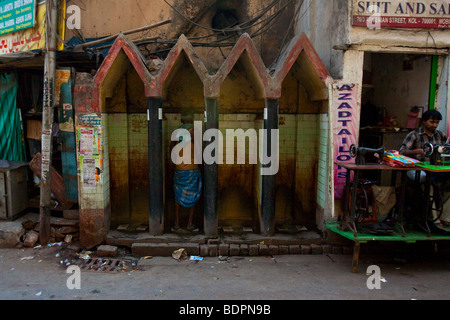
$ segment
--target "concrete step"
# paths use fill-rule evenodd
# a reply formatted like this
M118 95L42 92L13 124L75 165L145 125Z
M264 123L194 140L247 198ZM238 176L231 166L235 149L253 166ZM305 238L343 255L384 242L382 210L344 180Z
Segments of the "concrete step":
M146 256L155 256L170 257L174 251L181 249L185 249L187 254L187 255L191 255L198 256L200 251L199 245L194 243L135 243L131 247L133 256L141 257Z
M268 256L277 255L300 254L320 254L343 253L342 247L337 248L336 246L326 245L289 245L241 244L228 244L222 243L218 244L178 243L134 243L131 247L133 256L141 257L148 256L155 256L170 257L176 250L185 249L188 256ZM345 253L351 253L348 249ZM336 250L340 248L342 250Z

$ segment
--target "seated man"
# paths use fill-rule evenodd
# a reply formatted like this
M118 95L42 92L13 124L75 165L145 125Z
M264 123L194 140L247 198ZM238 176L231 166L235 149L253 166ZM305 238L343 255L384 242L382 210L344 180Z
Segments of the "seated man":
M414 158L421 161L426 161L430 160L426 158L424 152L423 147L426 143L430 143L434 145L438 144L441 145L445 144L447 139L445 135L437 129L439 124L442 119L442 116L439 111L433 110L429 110L424 113L422 117L422 126L410 132L406 137L399 151L403 155Z
M422 126L410 132L406 137L399 151L403 155L414 158L421 161L429 161L429 157L425 156L423 148L426 143L430 143L433 145L443 145L447 143L447 137L441 132L437 128L442 118L441 112L434 110L429 110L424 113L422 117ZM435 197L439 196L443 199L440 202L439 206L442 206L442 202L445 202L440 219L441 224L446 225L450 224L450 201L448 201L448 194L444 194L450 181L448 178L448 174L438 174L433 176L433 186L439 186L440 191L435 193ZM409 171L408 176L411 180L415 180L415 171ZM420 174L420 181L422 184L425 180L425 172L421 171Z

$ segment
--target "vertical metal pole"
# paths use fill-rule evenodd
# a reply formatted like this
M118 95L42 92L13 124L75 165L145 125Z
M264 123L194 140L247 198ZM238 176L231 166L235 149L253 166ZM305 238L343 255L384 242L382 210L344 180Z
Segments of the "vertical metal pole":
M149 164L149 230L151 235L162 235L164 232L164 207L163 190L164 186L163 181L163 169L162 132L162 98L152 98L148 98L148 131L149 135L148 140Z
M218 210L217 206L218 190L218 162L209 165L205 163L204 168L204 232L206 236L214 238L218 236ZM214 129L219 129L219 123L218 100L217 98L205 98L206 110L206 123L205 130ZM218 141L210 142L205 142L205 148L211 143L218 143ZM218 154L215 155L218 160ZM218 148L216 148L217 152Z
M40 243L44 244L48 242L50 234L51 198L51 179L52 157L52 130L54 118L54 103L55 81L56 59L56 41L57 19L57 0L48 0L46 11L46 48L45 59L44 80L42 134L42 151L40 203Z
M262 178L262 189L261 210L260 233L265 236L272 236L275 230L275 207L276 185L276 175L264 175ZM267 154L271 156L279 150L276 147L271 145L272 137L272 130L278 130L278 119L279 107L278 100L274 99L266 99L267 116L264 121L264 127L267 131L267 141L263 144L267 145ZM262 165L266 167L270 165Z

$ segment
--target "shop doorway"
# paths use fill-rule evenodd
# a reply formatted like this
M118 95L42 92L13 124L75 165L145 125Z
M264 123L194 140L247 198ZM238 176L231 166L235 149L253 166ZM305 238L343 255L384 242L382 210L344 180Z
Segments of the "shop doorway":
M408 54L376 53L366 52L364 58L363 82L361 104L361 114L359 146L376 149L383 147L387 150L399 150L404 139L409 132L419 126L422 113L429 109L432 94L430 87L432 76L433 56L421 54ZM375 172L365 172L365 178L379 181L381 185L389 185L390 181L388 175Z

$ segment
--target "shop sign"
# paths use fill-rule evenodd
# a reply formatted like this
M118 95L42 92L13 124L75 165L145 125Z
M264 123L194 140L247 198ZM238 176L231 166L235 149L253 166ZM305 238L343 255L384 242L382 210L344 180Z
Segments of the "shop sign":
M26 30L22 30L0 36L0 54L6 54L41 49L45 47L45 20L46 8L45 4L38 6L37 15L37 22L35 26Z
M333 116L334 160L335 162L350 163L354 163L355 159L350 156L350 146L353 144L357 145L359 126L360 111L357 102L357 91L358 86L355 84L343 83L333 85ZM347 170L339 165L335 165L334 172L335 194L335 198L339 199L343 198L344 191L346 180Z
M26 29L31 28L35 25L36 0L2 0L0 3L0 35L2 35Z
M352 26L365 27L370 29L391 28L421 28L444 29L450 28L450 1L446 0L432 0L412 1L402 0L380 1L367 1L353 0L352 7Z
M0 54L7 54L19 52L24 52L34 50L45 49L46 27L46 2L40 2L34 12L36 12L36 17L34 18L36 21L35 25L27 29L18 30L11 33L0 35ZM61 38L64 39L65 33L65 16L66 0L58 2L61 7L58 16L58 32ZM64 43L59 40L57 42L57 49L61 51L64 49ZM5 2L15 2L8 0L6 1L0 0L0 8L5 9ZM26 3L25 0L20 0L21 3Z

